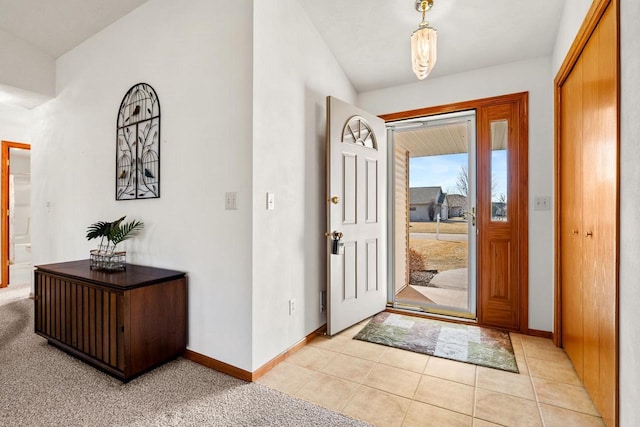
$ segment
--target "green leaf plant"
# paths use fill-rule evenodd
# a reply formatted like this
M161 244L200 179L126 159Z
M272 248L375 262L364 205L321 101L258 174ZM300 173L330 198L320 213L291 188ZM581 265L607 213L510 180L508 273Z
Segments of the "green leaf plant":
M115 251L115 246L123 241L136 236L144 227L143 221L133 220L129 222L125 223L124 220L127 216L124 216L113 222L99 221L90 225L87 229L86 239L89 240L100 238L100 247L104 247L104 240L107 239L107 246L111 252Z

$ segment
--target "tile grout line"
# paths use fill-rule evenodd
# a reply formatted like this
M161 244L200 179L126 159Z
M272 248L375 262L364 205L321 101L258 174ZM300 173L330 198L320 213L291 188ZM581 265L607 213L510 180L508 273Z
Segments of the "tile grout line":
M409 408L411 408L411 404L413 403L413 396L409 401L407 408L402 415L402 421L400 422L400 426L402 426L407 418L407 416L409 413ZM386 347L380 356L380 358L373 367L372 369L381 364L388 366L380 361L384 358L384 355L388 352L391 347ZM413 391L413 392L414 397L418 388L416 384L416 390ZM385 391L387 393L397 396L396 394L387 392ZM392 365L392 368L395 368L400 369L398 368ZM405 396L399 396L399 397L403 398ZM420 381L418 381L418 384L420 384Z
M343 409L351 402L358 391L368 386L364 383L374 369L382 365L402 370L420 375L420 380L414 390L411 399L404 396L382 389L371 387L384 393L409 400L409 405L402 418L402 423L405 422L410 407L413 402L419 402L415 397L420 384L424 377L431 375L425 374L431 358L430 356L427 360L425 366L421 373L382 362L383 357L389 350L388 346L375 361L370 359L345 353L343 348L338 351L330 350L325 350L334 353L332 358L339 354L374 363L368 371L361 382L357 382L324 372L319 371L313 368L311 370L340 379L341 380L357 384L357 387L343 407ZM542 412L540 398L537 390L534 384L533 378L537 378L529 368L529 364L531 356L525 349L524 340L520 337L520 347L522 350L522 354L527 370L527 375L534 393L535 402L538 409L539 419L544 427L546 424ZM477 397L479 369L476 367L474 378L474 404L472 414L472 419L482 419L476 417L477 413ZM578 414L590 416L596 418L602 418L592 414L551 404L552 406ZM576 385L552 379L541 379L558 384L580 387ZM327 361L324 365L328 365L332 361ZM443 409L450 411L450 409L439 407ZM547 360L538 358L534 357L534 359ZM434 377L435 378L445 379L446 378ZM451 411L453 412L462 413L455 411Z
M531 369L529 368L528 355L521 337L521 345L525 362L527 365L527 369L529 378L534 394L540 420L543 427L545 427L546 423L542 412L541 405L538 394L538 392L535 386Z
M362 384L357 384L357 386L349 397L341 408L339 412L344 415L347 415L344 411L350 402L351 404L351 402L362 386Z
M344 412L344 410L354 397L363 385L361 382L357 382L328 373L321 370L321 367L316 368L313 367L309 368L305 368L322 375L326 375L333 378L350 383L356 384L356 387L344 404L338 412L347 416L351 416ZM343 354L345 353L324 349L320 349L328 352L334 353L330 360L327 361L322 367L326 366L339 354ZM296 394L305 386L311 381L309 380L303 385L295 392ZM327 407L316 402L310 402L320 406ZM327 409L333 410L331 407ZM299 397L294 394L294 397Z
M444 378L433 376L425 373L429 363L432 359L433 356L429 356L428 360L422 373L418 373L394 366L387 365L380 361L374 362L368 359L346 353L341 353L341 354L359 359L365 361L374 363L374 365L371 369L365 376L363 382L359 383L360 386L367 387L377 390L386 394L404 399L410 400L409 407L412 401L422 403L441 409L455 413L468 416L468 414L430 403L423 402L415 398L416 393L420 383L424 377L429 377L451 382L456 384L460 384L469 386L469 384L464 383ZM421 378L417 385L412 398L400 395L393 392L364 384L369 375L375 367L380 364L405 371L419 374ZM383 356L388 350L391 347L386 347L386 348L379 360L381 360ZM408 408L403 418L403 423L408 413ZM328 374L340 379L345 379L331 374ZM475 396L475 386L474 388L474 398ZM477 368L475 371L477 376Z
M382 366L389 367L402 370L420 375L420 379L416 387L413 391L412 396L408 398L402 395L376 387L371 388L390 395L409 400L409 405L403 415L401 422L404 423L407 418L409 410L413 402L422 402L416 399L416 394L422 380L430 375L426 374L427 369L432 357L428 358L421 373L383 362L384 355L390 351L390 347L386 347L380 356L375 360L368 359L364 357L352 355L344 352L344 347L338 350L324 350L335 354L333 357L338 354L355 358L363 361L372 362L372 366L364 376L362 381L358 382L314 369L310 370L358 385L356 387L342 408L341 412L364 387L369 387L365 383L375 368ZM538 391L535 386L534 379L539 377L534 376L529 366L532 357L537 360L546 360L546 358L533 357L530 351L526 351L524 343L526 339L519 336L519 343L523 360L526 366L529 383L532 387L540 421L543 426L547 424L543 416L540 398ZM474 378L473 407L471 416L472 421L476 419L481 420L481 418L477 418L477 402L479 370L476 366ZM588 413L568 408L557 406L557 408L573 412L578 414L601 418ZM566 383L562 381L554 379L545 379L545 381L577 387L577 385ZM450 409L434 405L436 407L450 411ZM304 387L309 382L307 381L300 388ZM328 361L324 364L326 365L331 362ZM457 381L448 380L453 382L460 383ZM529 343L531 346L535 343ZM467 384L463 382L459 384ZM445 378L433 377L443 379Z
M541 417L544 422L541 406L543 404L566 411L569 411L573 413L594 417L602 420L602 417L595 407L597 415L576 409L558 405L554 403L542 402L539 399L538 392L534 383L534 378L547 382L572 388L579 388L586 391L582 380L578 378L580 382L580 386L566 381L559 380L554 378L548 378L536 376L529 370L529 374L535 394ZM528 356L525 351L525 356L527 359L527 365L529 357L537 360L546 361L548 359L532 356ZM566 354L566 353L562 347L558 348ZM592 403L591 397L586 393ZM571 368L575 370L575 369L571 363Z
M476 366L475 373L473 395L473 404L471 417L472 425L474 424L474 420L476 419L475 414L476 416L477 395L477 391L478 387L477 388L478 380L478 369Z

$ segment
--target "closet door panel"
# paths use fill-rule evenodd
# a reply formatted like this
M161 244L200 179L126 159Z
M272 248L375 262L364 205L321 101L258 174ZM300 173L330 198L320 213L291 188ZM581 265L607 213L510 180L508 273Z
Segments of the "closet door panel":
M596 221L596 229L599 233L596 237L598 268L596 277L597 293L599 297L599 365L600 399L596 404L607 425L613 425L615 414L617 363L616 353L617 341L616 319L617 301L617 251L618 181L617 104L617 56L615 47L617 37L614 7L609 6L602 19L597 32L599 44L599 69L598 94L600 117L600 139L597 146L598 178L597 204L602 207Z
M598 205L599 177L599 159L597 159L601 128L599 106L599 78L598 74L599 64L599 46L597 33L593 34L582 53L583 67L583 171L582 175L583 189L582 193L583 203L582 264L583 262L582 275L583 330L584 356L583 366L584 372L583 381L585 385L591 392L592 399L596 400L599 387L599 309L600 301L597 283L597 277L599 266L597 241L601 230L596 229L597 218L601 214L602 206Z
M562 248L561 255L561 280L563 297L561 309L563 322L562 335L563 346L574 365L579 377L583 379L583 318L582 289L582 244L583 240L582 215L582 125L582 61L579 60L563 86L561 96L562 101L560 161L562 165L560 169L560 236Z

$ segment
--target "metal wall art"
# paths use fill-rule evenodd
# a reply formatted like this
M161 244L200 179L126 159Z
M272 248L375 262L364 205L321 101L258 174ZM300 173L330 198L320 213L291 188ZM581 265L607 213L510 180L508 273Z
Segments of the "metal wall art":
M126 94L121 103L117 119L116 178L116 200L144 199L160 197L160 105L158 97L154 89L146 83L140 83L133 86Z

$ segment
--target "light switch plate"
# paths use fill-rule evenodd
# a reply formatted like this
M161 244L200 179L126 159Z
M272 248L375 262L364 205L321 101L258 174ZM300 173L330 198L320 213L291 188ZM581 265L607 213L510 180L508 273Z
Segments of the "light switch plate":
M274 210L275 208L275 198L274 193L269 192L268 191L266 200L267 206L267 210Z
M551 197L547 196L535 196L534 199L534 210L551 210Z

